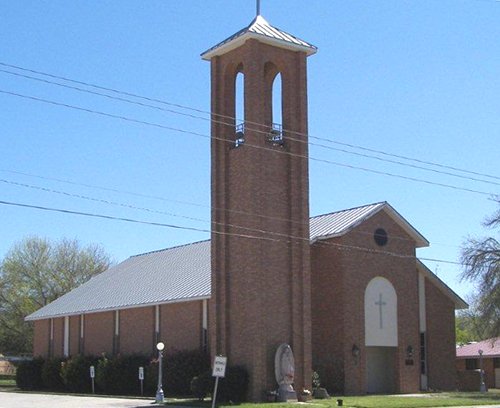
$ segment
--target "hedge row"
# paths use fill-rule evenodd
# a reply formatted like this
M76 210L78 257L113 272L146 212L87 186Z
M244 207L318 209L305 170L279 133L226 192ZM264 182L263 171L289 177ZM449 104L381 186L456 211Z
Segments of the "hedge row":
M98 393L114 395L140 395L140 383L138 379L138 367L144 367L144 394L149 395L155 395L157 387L158 375L158 360L142 355L124 355L95 357L78 355L69 359L54 358L45 360L41 358L36 358L19 364L16 374L16 382L18 387L24 390L37 390L64 391L82 393L90 393L92 389L90 375L90 366L95 366L95 388ZM210 366L209 358L206 354L196 351L178 351L169 353L165 356L163 362L162 383L165 394L171 396L185 396L190 395L190 385L192 378L208 370Z

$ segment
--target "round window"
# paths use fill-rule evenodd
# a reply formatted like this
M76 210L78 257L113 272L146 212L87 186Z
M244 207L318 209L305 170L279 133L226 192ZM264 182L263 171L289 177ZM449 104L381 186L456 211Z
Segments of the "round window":
M374 235L374 239L377 245L382 246L386 245L388 241L388 236L386 231L382 228L378 228L375 232Z

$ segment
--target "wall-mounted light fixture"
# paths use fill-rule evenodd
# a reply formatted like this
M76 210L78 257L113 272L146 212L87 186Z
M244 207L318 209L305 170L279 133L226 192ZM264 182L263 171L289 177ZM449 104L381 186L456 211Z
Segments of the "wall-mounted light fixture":
M414 350L412 345L409 345L406 350L407 358L407 359L411 359L413 358L413 354Z

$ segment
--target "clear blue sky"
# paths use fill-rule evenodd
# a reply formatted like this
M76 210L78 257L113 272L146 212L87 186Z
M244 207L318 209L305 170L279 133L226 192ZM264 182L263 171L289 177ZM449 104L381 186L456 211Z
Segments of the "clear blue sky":
M309 135L500 177L500 2L493 0L424 0L262 1L262 15L272 24L318 46L319 52L309 59ZM205 229L209 230L209 138L122 120L0 93L0 200ZM213 0L207 1L139 0L103 1L22 0L0 2L0 62L209 111L209 65L199 54L250 23L256 13L254 0ZM420 257L458 261L459 247L467 235L483 235L481 221L498 207L488 196L385 176L314 160L310 160L311 216L379 201L387 201L431 242L431 247L417 251ZM117 262L131 255L208 238L209 234L0 205L0 258L16 242L32 234L53 239L78 238L83 244L100 243ZM205 120L133 105L0 72L0 90L209 135L209 123L205 114L184 110ZM500 179L487 178L492 184L438 174L311 145L310 157L499 195ZM458 282L459 266L426 261L427 265L463 297L473 288ZM0 69L45 79L49 78L0 65ZM122 204L118 206L76 197L75 195ZM118 190L100 190L83 184ZM51 179L66 180L76 184L61 183ZM146 198L124 192L158 197Z

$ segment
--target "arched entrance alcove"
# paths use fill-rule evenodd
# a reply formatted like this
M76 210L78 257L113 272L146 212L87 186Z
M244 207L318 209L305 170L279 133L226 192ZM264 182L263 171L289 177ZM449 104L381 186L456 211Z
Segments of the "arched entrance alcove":
M365 336L366 358L366 392L371 393L388 393L395 392L395 374L398 339L397 304L397 294L392 284L386 279L382 277L375 277L369 282L365 291L364 307L365 309Z

